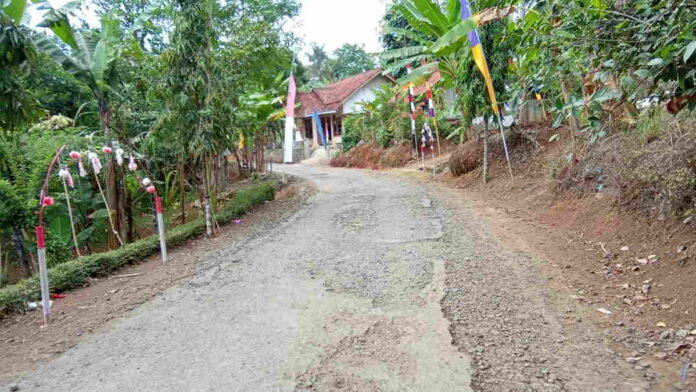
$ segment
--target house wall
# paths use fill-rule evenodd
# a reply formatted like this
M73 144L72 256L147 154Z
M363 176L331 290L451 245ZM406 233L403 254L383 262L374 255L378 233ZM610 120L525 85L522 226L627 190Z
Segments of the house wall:
M390 82L385 78L380 76L374 79L363 87L350 97L346 101L343 106L343 113L344 115L361 112L363 108L358 104L361 102L369 102L374 101L375 95L373 91Z

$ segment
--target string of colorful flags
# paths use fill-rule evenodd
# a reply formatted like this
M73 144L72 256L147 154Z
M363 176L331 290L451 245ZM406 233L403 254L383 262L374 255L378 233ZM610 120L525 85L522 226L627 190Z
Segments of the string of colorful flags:
M103 169L102 160L115 160L118 166L124 166L125 151L119 147L115 151L109 146L104 146L101 150L103 159L93 148L83 152L75 150L68 152L69 160L63 160L64 146L57 151L49 166L39 198L38 223L36 229L37 253L38 257L43 317L46 324L50 319L50 297L48 273L46 255L46 235L43 216L44 209L55 204L54 198L48 192L49 181L56 166L59 167L57 174L62 183L70 220L72 236L78 257L81 257L69 190L75 188L75 180L70 170L71 163L76 166L79 177L84 178L88 177L89 173L83 161L86 158L99 190L106 209L111 230L122 246L124 244L113 222L113 211L106 198L100 181L99 175ZM135 154L130 152L127 168L137 176L144 192L153 195L154 208L157 218L157 226L163 263L167 264L168 258L166 246L166 238L163 215L164 211L161 198L157 193L157 189L150 178L139 174Z

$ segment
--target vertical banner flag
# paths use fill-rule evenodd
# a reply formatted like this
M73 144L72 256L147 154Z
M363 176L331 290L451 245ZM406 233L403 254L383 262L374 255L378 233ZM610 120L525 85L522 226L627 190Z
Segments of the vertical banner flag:
M320 137L321 141L321 145L328 149L328 146L322 123L318 113L316 111L313 111L313 120L317 128L317 132Z
M295 104L297 89L295 80L293 75L291 74L289 82L288 99L286 113L286 120L284 138L284 163L293 163L293 154L294 132L294 116Z
M475 29L468 33L468 37L472 52L472 56L485 81L487 88L493 111L497 116L506 156L511 178L515 178L513 176L509 153L496 97L493 87L490 72L483 49L477 29ZM479 18L473 16L469 4L467 0L460 0L462 10L461 11L462 20L473 19L478 26Z
M408 93L409 109L411 125L411 134L414 140L414 148L416 151L416 157L417 155L417 148L418 150L416 135L416 111L415 107L414 84L409 81L408 89ZM412 74L412 66L409 64L407 64L407 74Z
M470 44L474 61L484 78L494 113L497 115L499 112L496 96L493 87L489 69L477 29L475 29L468 33L468 37ZM478 18L473 17L469 4L467 0L461 0L461 8L462 20L465 20L473 18L478 26Z

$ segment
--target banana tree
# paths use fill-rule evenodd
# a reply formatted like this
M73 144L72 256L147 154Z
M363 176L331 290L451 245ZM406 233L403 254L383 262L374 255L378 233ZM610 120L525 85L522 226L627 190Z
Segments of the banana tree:
M45 53L91 90L97 102L102 133L107 145L112 145L111 125L112 111L111 104L112 97L117 93L119 82L115 62L121 47L121 33L118 20L108 15L101 17L101 30L99 38L84 36L79 30L72 27L69 18L81 5L81 1L72 1L58 8L53 7L45 0L38 8L47 12L40 26L50 29L65 46L58 45L53 38L41 33L36 33L35 42L38 49ZM115 228L124 234L128 231L121 227L123 215L120 207L116 173L113 162L108 160L106 166L106 199L108 206L115 210ZM116 246L117 238L114 233L110 233L109 244L112 248Z
M385 52L381 56L382 60L388 64L387 72L393 72L409 64L421 64L422 60L429 59L435 60L417 68L409 75L400 79L399 84L404 85L410 83L420 84L436 72L441 73L443 86L454 89L455 93L460 96L464 93L460 76L465 68L471 64L471 58L468 49L467 33L476 28L477 24L473 19L461 20L461 5L459 0L448 0L443 7L433 0L405 0L394 5L395 10L404 17L408 24L408 28L400 28L385 26L386 32L406 37L418 44Z
M408 28L400 28L385 26L385 32L403 36L419 44L412 46L393 50L382 53L381 59L390 65L386 72L392 72L403 67L408 64L420 64L422 60L428 58L437 60L415 69L410 75L400 79L400 84L424 82L433 72L440 72L445 86L454 88L456 93L461 94L460 88L462 84L460 77L464 68L470 65L471 59L468 48L467 34L478 26L506 17L515 9L511 7L491 7L484 10L471 19L461 20L461 0L447 0L443 8L439 3L433 0L405 0L394 5L395 10L405 18L408 24Z

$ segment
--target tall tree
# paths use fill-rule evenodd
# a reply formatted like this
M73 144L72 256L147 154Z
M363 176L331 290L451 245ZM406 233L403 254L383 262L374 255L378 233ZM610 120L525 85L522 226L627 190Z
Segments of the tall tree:
M323 81L331 78L330 65L330 58L323 45L312 43L310 46L310 52L308 55L308 59L310 63L309 67L311 79L315 81Z
M176 0L175 28L172 35L172 49L163 53L167 69L164 80L167 93L162 122L164 132L176 143L180 161L192 160L201 164L197 167L202 167L202 190L199 195L206 208L206 220L208 224L208 235L212 234L212 223L210 213L210 167L217 141L214 132L212 107L215 97L215 67L213 49L218 39L214 22L215 2L211 0Z
M345 44L334 52L334 57L331 61L331 71L335 79L341 79L370 70L375 68L375 61L373 57L364 50L364 45L352 44Z

